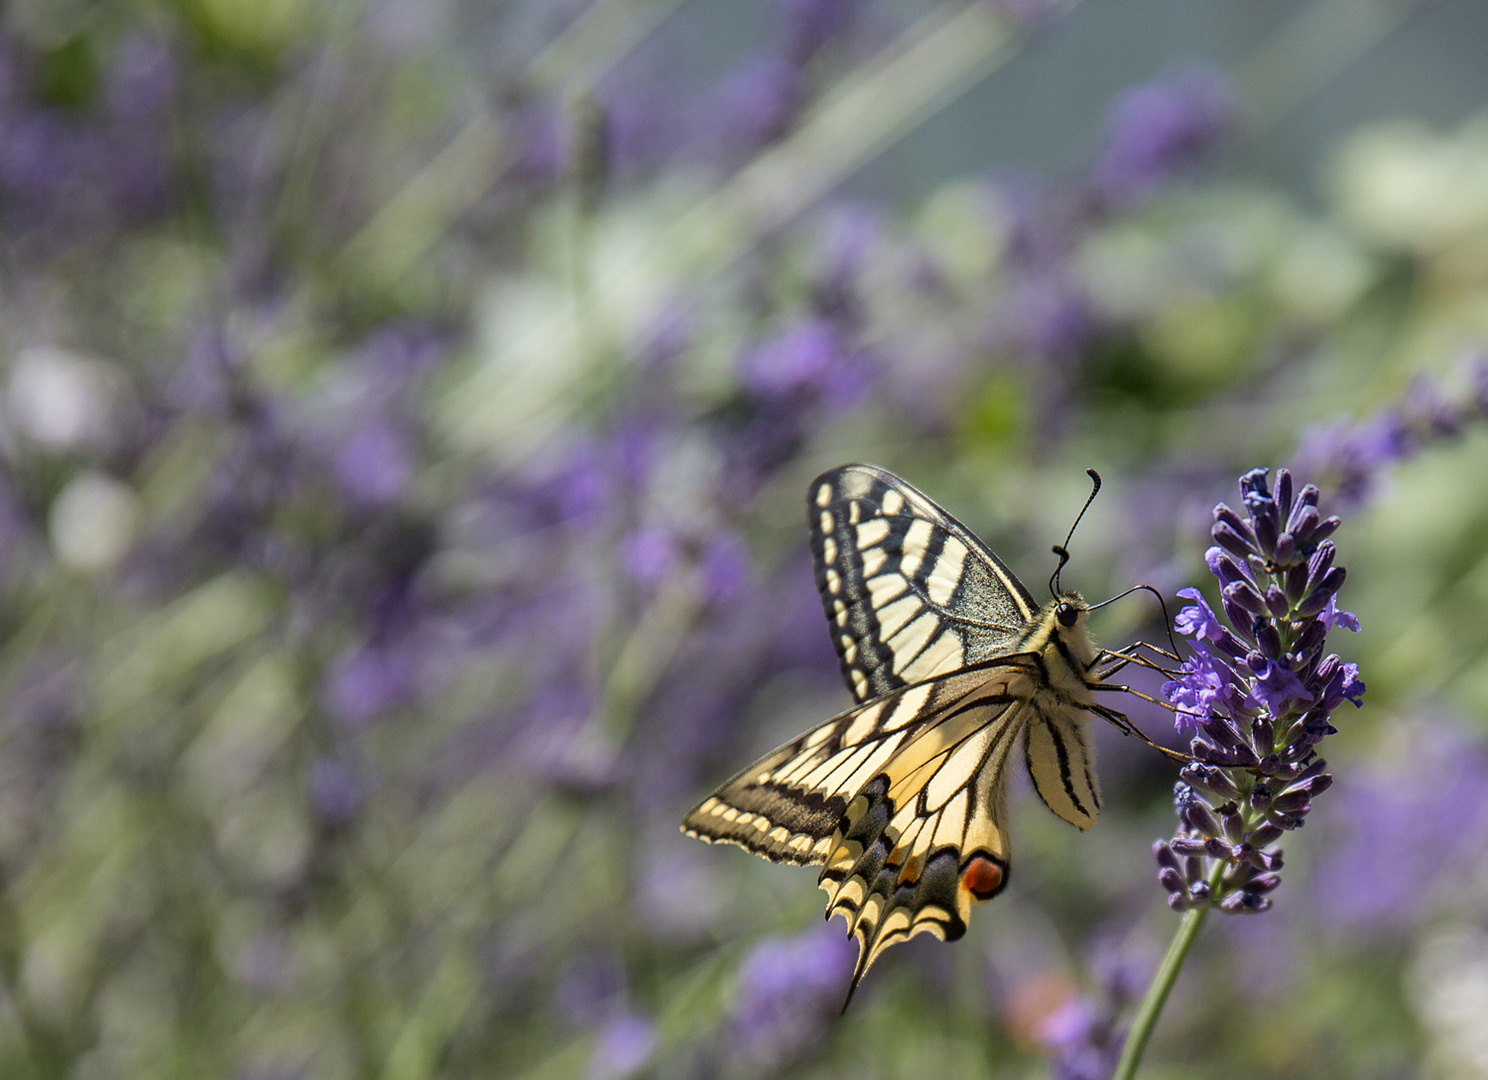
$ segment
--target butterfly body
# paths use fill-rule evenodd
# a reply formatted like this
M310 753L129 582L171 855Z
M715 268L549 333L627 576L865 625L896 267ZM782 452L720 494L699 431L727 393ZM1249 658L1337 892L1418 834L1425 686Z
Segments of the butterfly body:
M853 987L885 948L923 932L951 941L964 934L972 904L993 898L1007 883L1006 782L1015 747L1019 743L1036 791L1054 813L1083 830L1095 824L1100 802L1086 726L1095 703L1097 650L1087 629L1088 605L1070 591L1037 608L1023 583L972 533L907 482L873 466L849 465L822 474L807 493L818 585L854 707L769 753L727 781L686 816L682 830L708 842L735 844L773 861L822 866L818 884L829 894L827 915L842 914L861 947Z

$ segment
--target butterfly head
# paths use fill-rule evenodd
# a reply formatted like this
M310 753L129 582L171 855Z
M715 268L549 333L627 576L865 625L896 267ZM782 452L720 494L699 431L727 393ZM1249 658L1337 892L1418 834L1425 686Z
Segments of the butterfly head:
M1060 681L1053 672L1064 672L1071 680L1070 688L1083 682L1098 653L1088 631L1089 605L1079 593L1072 590L1063 590L1045 605L1037 617L1029 624L1030 630L1022 645L1025 650L1044 653L1050 661L1051 678Z

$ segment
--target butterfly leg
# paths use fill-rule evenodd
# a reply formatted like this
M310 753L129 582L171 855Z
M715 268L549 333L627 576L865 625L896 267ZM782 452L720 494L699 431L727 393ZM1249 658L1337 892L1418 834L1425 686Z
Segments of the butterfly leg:
M1145 657L1120 651L1103 650L1096 660L1097 664L1108 661L1115 661L1113 666L1100 673L1101 680L1107 679L1131 664L1155 671L1171 679L1177 677L1178 673Z
M1088 709L1114 725L1125 734L1135 738L1172 760L1184 763L1190 763L1199 760L1189 754L1173 750L1155 742L1143 733L1125 714L1102 705L1091 705Z

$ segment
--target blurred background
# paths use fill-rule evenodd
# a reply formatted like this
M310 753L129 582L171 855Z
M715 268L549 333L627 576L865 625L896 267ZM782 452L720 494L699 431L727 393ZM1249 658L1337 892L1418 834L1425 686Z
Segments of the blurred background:
M1327 748L1338 783L1287 847L1287 877L1267 915L1212 918L1149 1051L1148 1077L1488 1077L1488 366L1488 9L1473 0L110 0L11 0L0 15L0 1067L5 1077L455 1078L1106 1077L1118 1030L1174 928L1149 845L1172 832L1173 765L1108 731L1098 735L1107 810L1087 835L1018 797L1011 887L954 946L923 937L888 954L838 1020L853 948L822 912L814 875L681 837L681 813L738 766L847 704L813 585L802 504L808 481L827 466L867 459L901 473L970 524L1039 592L1096 467L1107 483L1074 540L1065 582L1098 599L1144 581L1166 592L1202 583L1211 508L1252 465L1289 465L1323 488L1363 632L1334 642L1370 687ZM1102 611L1096 636L1110 645L1163 634L1153 603L1137 596ZM1131 709L1154 737L1175 738L1161 711Z

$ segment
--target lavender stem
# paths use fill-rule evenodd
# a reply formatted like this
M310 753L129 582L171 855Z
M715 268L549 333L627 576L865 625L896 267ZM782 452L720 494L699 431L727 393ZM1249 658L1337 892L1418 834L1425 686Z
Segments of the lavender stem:
M1174 938L1145 996L1124 1044L1121 1056L1112 1080L1133 1080L1151 1034L1210 908L1208 903L1192 907L1184 913ZM1220 862L1211 874L1210 889L1216 889L1225 865Z

